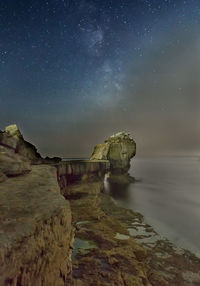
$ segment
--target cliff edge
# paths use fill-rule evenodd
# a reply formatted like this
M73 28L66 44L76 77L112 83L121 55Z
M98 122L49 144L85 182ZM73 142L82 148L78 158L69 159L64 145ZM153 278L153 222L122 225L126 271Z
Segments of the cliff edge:
M57 178L57 171L55 167L43 164L38 165L42 160L35 147L31 144L25 141L16 125L6 127L6 131L0 133L0 285L3 286L61 286L68 285L71 278L71 248L73 240L73 229L71 221L71 211L69 203L60 193L60 189Z
M0 184L0 285L5 286L15 286L19 285L24 286L40 286L44 285L53 286L64 286L71 275L71 244L72 236L71 213L69 202L61 195L57 181L56 168L45 165L38 166L33 166L31 171L25 175L9 178Z

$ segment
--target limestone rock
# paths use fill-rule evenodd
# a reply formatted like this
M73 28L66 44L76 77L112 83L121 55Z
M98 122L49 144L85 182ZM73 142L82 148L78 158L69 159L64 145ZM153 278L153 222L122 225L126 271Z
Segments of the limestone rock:
M68 191L68 185L74 182L77 182L83 180L89 180L92 178L103 178L104 176L108 171L110 167L109 161L101 160L92 161L88 160L74 160L70 161L63 161L56 165L57 169L58 179L62 195L64 193L67 188Z
M15 153L14 150L7 148L1 145L0 146L0 173L2 173L7 176L16 176L29 172L31 169L30 165L30 161L23 157Z
M105 144L100 144L96 145L93 153L90 159L93 160L106 160L108 159L108 155L110 144L108 143L103 143Z
M33 163L40 163L42 162L42 158L38 152L37 151L36 147L30 143L24 140L24 139L19 129L16 124L11 124L13 125L10 125L5 128L5 132L0 131L0 144L10 148L14 149L16 153L29 159Z
M71 212L69 204L60 193L60 190L57 181L56 168L45 165L39 165L37 166L32 166L32 171L26 175L10 178L0 184L0 285L3 286L29 286L59 286L70 285L71 261L72 226L71 223Z
M17 146L17 140L14 138L10 136L5 132L0 131L0 144L7 147L12 149L15 150Z
M19 129L16 124L11 124L13 125L10 125L5 128L5 132L11 137L16 138L16 139L23 138L23 137Z
M136 152L136 145L135 141L131 138L129 133L124 132L120 132L114 135L113 135L104 142L104 144L100 144L96 146L95 145L94 151L90 159L91 160L102 160L102 159L111 161L110 162L111 170L113 172L119 172L123 173L127 172L130 166L130 161L133 156L135 156Z

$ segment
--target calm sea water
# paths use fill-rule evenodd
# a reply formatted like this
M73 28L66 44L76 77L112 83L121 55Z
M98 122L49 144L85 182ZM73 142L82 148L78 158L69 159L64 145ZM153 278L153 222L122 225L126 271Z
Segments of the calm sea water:
M200 255L200 159L196 157L166 157L162 158L149 158L133 159L132 165L129 173L138 181L128 186L116 187L111 186L108 188L111 195L117 200L119 204L139 212L143 214L147 223L151 224L157 232L173 241L177 245L188 249Z

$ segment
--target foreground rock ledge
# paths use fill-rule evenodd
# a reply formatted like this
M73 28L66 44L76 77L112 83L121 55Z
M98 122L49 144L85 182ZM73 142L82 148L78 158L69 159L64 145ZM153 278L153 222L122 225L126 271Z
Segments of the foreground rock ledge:
M13 178L9 178L4 182L0 184L0 285L13 286L40 286L44 285L53 286L58 286L69 285L71 269L70 248L72 236L71 213L69 203L60 193L60 189L57 182L56 169L50 166L41 165L39 166L33 166L31 172L27 174Z

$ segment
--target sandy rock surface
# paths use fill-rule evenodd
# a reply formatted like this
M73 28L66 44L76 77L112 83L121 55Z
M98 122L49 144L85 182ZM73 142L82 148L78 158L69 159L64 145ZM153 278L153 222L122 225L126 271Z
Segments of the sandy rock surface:
M60 193L60 189L57 182L56 169L53 167L45 165L33 166L31 172L22 176L9 178L0 184L0 285L25 286L62 286L66 285L66 281L70 280L71 266L70 255L70 249L72 241L71 209L69 203Z

